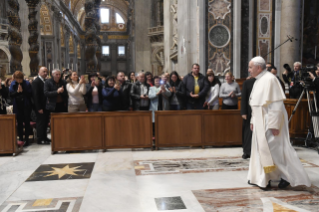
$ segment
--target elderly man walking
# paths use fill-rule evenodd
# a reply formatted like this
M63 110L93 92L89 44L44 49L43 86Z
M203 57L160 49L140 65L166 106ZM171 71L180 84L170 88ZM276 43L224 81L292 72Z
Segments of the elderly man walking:
M256 79L250 98L250 105L252 109L251 130L253 130L251 156L248 177L248 183L263 188L270 186L270 181L280 181L278 188L286 188L289 184L294 187L300 185L305 185L309 187L311 184L309 179L294 149L290 144L287 113L283 102L286 98L282 90L279 82L275 76L266 70L266 65L263 57L254 57L249 64L249 71L252 77Z

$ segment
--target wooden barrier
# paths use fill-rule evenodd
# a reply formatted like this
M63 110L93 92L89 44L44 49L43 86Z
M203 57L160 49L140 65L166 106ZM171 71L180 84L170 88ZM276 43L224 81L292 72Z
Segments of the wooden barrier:
M201 110L191 110L189 111L159 111L155 113L156 127L155 126L156 144L156 148L163 147L194 146L236 146L242 144L242 120L239 110L215 111Z
M308 129L311 123L310 114L309 116L308 102L306 99L302 99L289 125L289 129L290 137L299 137L306 138L307 132L308 134ZM283 103L285 103L285 107L287 111L288 115L288 120L291 115L296 105L298 100L296 99L288 99Z
M16 120L15 115L0 115L0 154L13 154L13 156L17 155L21 151L22 147L21 149L18 148L17 141L17 137Z
M100 149L123 148L139 148L148 147L152 148L152 119L151 112L139 112L114 112L92 113L51 113L51 129L52 149L52 153L59 151L70 151L89 150Z

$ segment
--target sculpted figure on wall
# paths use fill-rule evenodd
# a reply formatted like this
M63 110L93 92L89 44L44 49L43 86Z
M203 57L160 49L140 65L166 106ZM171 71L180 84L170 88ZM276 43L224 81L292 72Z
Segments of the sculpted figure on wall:
M178 43L178 0L173 0L173 2L171 6L171 11L173 14L173 44L171 48L171 50L177 51Z

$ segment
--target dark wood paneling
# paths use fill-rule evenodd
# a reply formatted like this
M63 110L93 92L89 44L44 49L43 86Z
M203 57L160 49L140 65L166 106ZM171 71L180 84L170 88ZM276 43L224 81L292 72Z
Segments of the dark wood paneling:
M79 150L102 149L103 147L103 134L101 133L103 128L103 121L100 114L96 113L82 113L76 114L68 113L70 114L65 113L63 114L52 114L51 119L52 128L51 126L52 141L52 145L53 151L64 151Z
M203 120L203 142L205 145L220 146L233 146L242 144L242 119L239 110L232 110L230 111L210 111L202 114Z
M160 111L156 113L156 146L201 146L201 134L202 124L201 115L196 111Z
M52 146L52 151L63 151L86 150L100 149L121 148L129 148L152 147L152 129L151 112L107 112L103 113L74 113L52 114L51 117L52 128L51 126Z
M112 148L122 148L145 147L152 147L152 127L151 112L139 112L115 112L105 113L108 115L104 115L105 127L104 126L105 144L105 149Z
M0 115L0 154L5 154L16 153L17 147L16 122L15 115Z
M309 114L308 103L306 99L302 99L300 103L289 125L289 130L291 138L292 137L306 137L308 130L309 127L311 123L310 115ZM296 99L287 99L285 102L285 107L287 111L288 115L288 119L289 119L296 105L298 100Z

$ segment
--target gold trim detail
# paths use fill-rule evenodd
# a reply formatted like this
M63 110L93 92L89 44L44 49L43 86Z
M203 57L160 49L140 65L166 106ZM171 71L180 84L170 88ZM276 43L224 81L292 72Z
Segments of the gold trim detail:
M271 166L263 167L266 174L270 173L276 170L276 166L275 165Z

